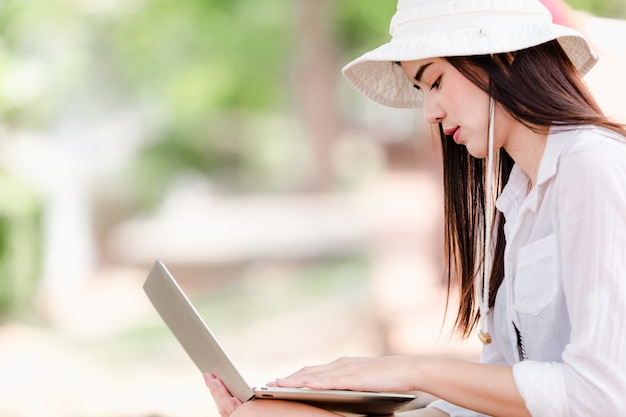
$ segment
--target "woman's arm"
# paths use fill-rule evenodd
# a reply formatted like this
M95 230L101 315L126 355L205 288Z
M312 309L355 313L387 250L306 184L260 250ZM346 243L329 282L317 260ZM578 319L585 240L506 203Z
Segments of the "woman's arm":
M215 401L220 416L225 417L278 417L282 416L319 417L340 417L340 415L332 412L296 402L288 401L262 400L250 401L244 404L230 394L221 381L210 374L204 374L206 384L210 391ZM449 417L447 414L437 409L430 409L425 408L395 414L396 417Z
M404 412L396 413L395 416L398 417L450 417L442 411L435 408L421 408L423 409L418 409Z
M516 417L514 416L529 417L530 415L516 386L511 366L481 364L465 361L446 359L431 359L418 364L419 374L423 380L420 382L421 390L464 408L495 417L501 416Z
M343 358L326 365L308 367L284 379L276 381L276 385L286 387L306 387L314 389L345 389L354 390L404 392L411 391L422 391L465 408L496 417L526 417L530 416L515 384L511 366L506 366L481 364L458 360L404 356L392 356L379 358Z

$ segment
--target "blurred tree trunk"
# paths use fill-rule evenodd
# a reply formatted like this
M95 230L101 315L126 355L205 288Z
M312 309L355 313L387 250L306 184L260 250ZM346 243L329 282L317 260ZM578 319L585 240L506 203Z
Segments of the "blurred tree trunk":
M336 85L338 77L337 52L331 38L332 31L328 24L329 20L331 0L300 0L297 10L298 15L296 32L298 41L296 56L295 91L297 104L302 122L310 143L312 156L310 177L306 187L313 191L326 191L334 185L334 177L332 165L332 155L333 144L340 131L341 119L336 96Z

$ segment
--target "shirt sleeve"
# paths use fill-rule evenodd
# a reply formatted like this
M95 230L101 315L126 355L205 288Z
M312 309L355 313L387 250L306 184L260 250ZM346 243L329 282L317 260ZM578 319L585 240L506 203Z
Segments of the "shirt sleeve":
M594 141L584 141L561 156L555 186L554 214L564 290L571 324L570 341L562 354L562 362L546 363L527 361L514 365L513 372L518 389L533 417L580 417L594 415L613 416L622 415L626 407L626 307L626 143L598 138Z

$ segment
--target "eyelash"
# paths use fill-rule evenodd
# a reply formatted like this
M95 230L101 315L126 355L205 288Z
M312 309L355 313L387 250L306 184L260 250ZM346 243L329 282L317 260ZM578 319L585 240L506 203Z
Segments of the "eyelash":
M436 88L439 88L441 83L441 77L439 77L431 86L430 90L432 90ZM418 90L421 90L419 86L416 84L414 84L413 87Z

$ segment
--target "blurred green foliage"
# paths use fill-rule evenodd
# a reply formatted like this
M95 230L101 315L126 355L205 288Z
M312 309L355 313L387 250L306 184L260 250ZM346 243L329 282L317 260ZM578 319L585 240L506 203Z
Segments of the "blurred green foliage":
M142 103L149 102L158 109L160 126L132 168L130 178L135 179L135 192L146 205L154 204L172 180L183 174L206 176L226 189L238 188L245 181L241 177L263 178L249 173L254 167L252 152L255 148L247 146L251 113L269 113L284 105L288 89L278 88L289 75L288 59L294 48L288 34L290 16L295 3L278 1L251 2L243 1L189 1L155 0L145 4L143 9L122 18L117 17L108 23L110 49L129 99ZM272 143L271 139L256 134L255 139Z
M154 139L137 160L129 177L136 179L135 194L148 206L158 200L171 181L182 174L206 176L224 192L279 191L296 186L304 155L302 135L293 117L294 96L299 84L308 81L294 79L293 66L300 46L296 33L299 22L299 3L274 0L253 3L248 1L190 1L183 4L169 0L156 0L145 4L142 12L111 23L114 54L127 89L135 99L155 103L161 107L162 125ZM329 2L329 26L341 54L353 56L355 47L371 44L378 35L388 36L386 26L396 4L391 1L353 1ZM284 172L291 172L292 182L284 178ZM277 149L285 149L279 158L275 154Z
M292 49L287 33L288 21L295 3L278 1L255 2L210 0L177 2L172 0L154 0L146 3L143 9L122 18L110 19L106 28L111 48L129 94L154 98L154 92L168 104L169 113L181 125L197 122L213 110L236 107L262 110L281 101L286 92L275 88L276 82L285 76L285 64Z
M626 0L567 0L568 4L575 9L587 11L595 15L605 17L626 19Z
M15 311L19 311L29 306L33 299L41 270L42 256L42 239L41 232L42 210L41 202L31 190L30 185L0 170L0 319Z

